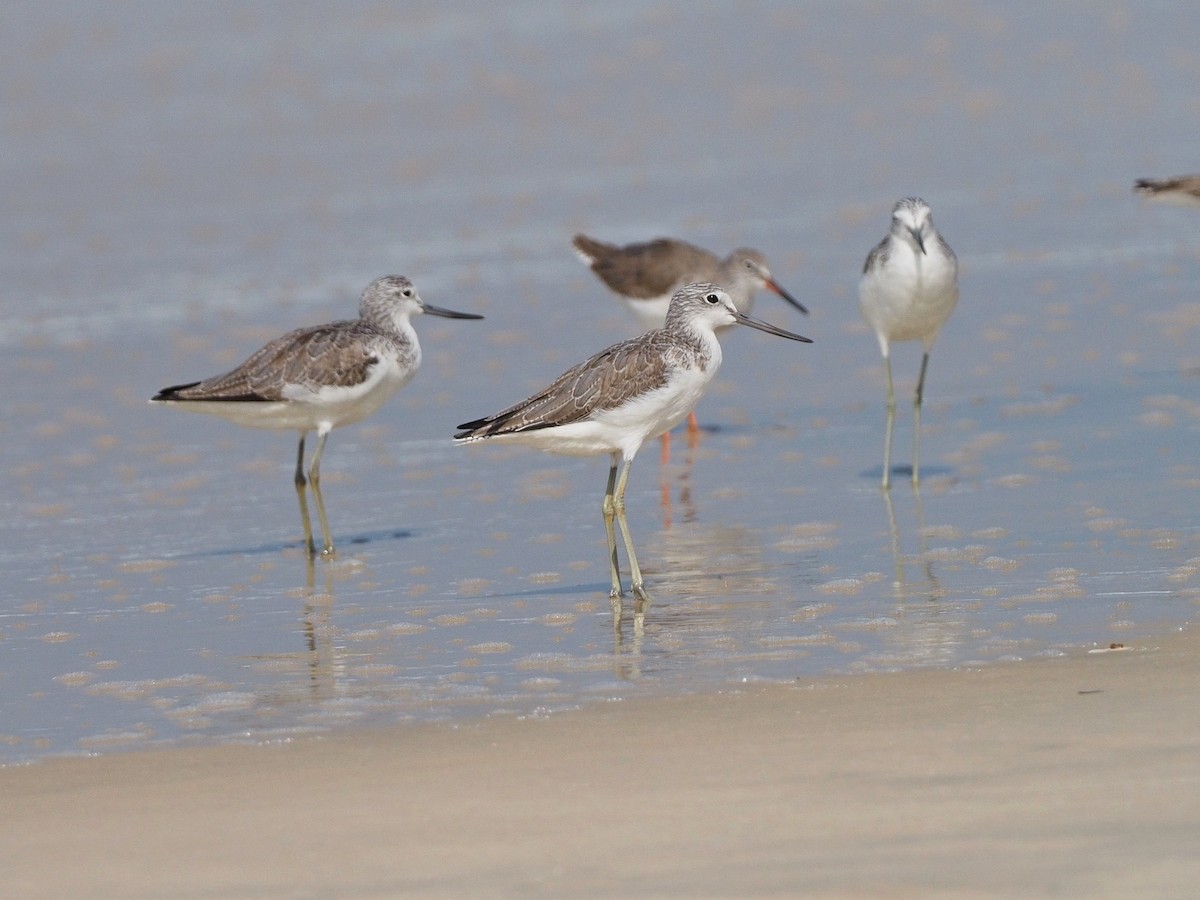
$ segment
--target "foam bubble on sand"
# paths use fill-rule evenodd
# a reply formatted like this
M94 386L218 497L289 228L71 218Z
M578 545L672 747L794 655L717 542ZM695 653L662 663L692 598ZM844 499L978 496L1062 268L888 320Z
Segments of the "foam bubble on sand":
M91 672L82 671L66 673L54 677L54 681L65 686L73 687L85 685L93 680L97 676Z
M513 644L501 641L493 641L472 645L467 648L469 652L477 654L497 654L510 653L515 649Z
M159 559L147 559L119 563L114 568L118 571L128 573L152 573L177 566L175 561Z
M535 677L522 680L518 685L521 690L531 692L543 692L556 690L562 686L562 682L560 679L547 677Z
M1001 571L1012 571L1020 568L1021 564L1020 560L996 556L989 556L981 562L982 567L987 569Z
M861 578L842 578L832 580L816 586L813 589L822 593L849 596L859 594L868 582Z

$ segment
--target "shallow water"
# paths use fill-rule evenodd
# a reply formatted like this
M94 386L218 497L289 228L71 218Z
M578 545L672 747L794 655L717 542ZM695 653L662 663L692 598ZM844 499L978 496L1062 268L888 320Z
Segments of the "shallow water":
M705 6L697 16L631 2L585 11L516 4L503 18L489 11L292 4L268 14L220 4L181 8L9 5L0 33L6 93L0 179L17 212L3 221L4 475L9 486L0 555L9 587L0 608L0 761L198 741L261 740L334 727L496 713L535 715L591 701L913 665L961 666L1051 654L1189 623L1200 599L1195 460L1200 212L1140 204L1128 191L1134 177L1193 171L1199 24L1184 2L1085 17L1036 4L899 10L869 4ZM633 333L622 309L574 259L567 242L577 229L620 241L671 233L720 250L747 243L769 254L776 278L814 311L807 320L766 294L754 313L816 340L808 347L747 330L728 336L724 368L697 411L704 428L694 449L678 431L668 465L647 445L632 470L628 515L654 602L637 623L628 604L614 629L599 508L608 461L563 459L519 448L451 446L453 426L515 401L598 348ZM146 406L157 387L225 369L286 328L351 315L361 287L390 270L410 275L428 302L487 315L485 322L417 321L426 359L416 380L369 422L333 433L322 469L339 557L306 565L291 479L295 438ZM962 261L962 301L932 356L919 495L900 477L889 498L878 491L883 419L882 364L854 300L857 275L897 196L921 193ZM904 345L894 355L899 391L912 391L919 352ZM909 459L910 422L899 417L896 461Z

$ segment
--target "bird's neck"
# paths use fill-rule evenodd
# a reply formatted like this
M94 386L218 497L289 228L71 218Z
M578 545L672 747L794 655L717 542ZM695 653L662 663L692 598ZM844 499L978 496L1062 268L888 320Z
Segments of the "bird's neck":
M370 320L372 326L384 333L399 339L416 343L416 335L409 314L400 314L386 315L375 317Z
M715 371L721 364L723 356L721 344L714 330L707 328L686 327L675 334L675 339L687 348L688 352L694 355L700 366L705 371Z

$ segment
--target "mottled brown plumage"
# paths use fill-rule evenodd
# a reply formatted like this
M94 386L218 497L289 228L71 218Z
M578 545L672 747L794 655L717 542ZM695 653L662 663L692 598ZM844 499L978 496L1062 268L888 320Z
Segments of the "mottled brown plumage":
M579 233L572 242L580 254L590 257L592 270L613 291L623 296L644 299L656 298L674 292L682 281L709 281L720 284L718 278L721 262L715 254L681 240L658 238L650 241L619 246L599 241Z
M655 330L609 347L566 372L545 389L525 400L494 415L458 426L465 430L455 438L483 437L568 424L586 419L596 413L621 406L634 400L637 396L664 387L674 371L693 364L704 372L712 362L712 351L692 334Z
M319 482L319 466L328 434L333 428L359 421L370 415L413 377L421 362L420 346L409 318L421 312L451 318L478 319L483 317L441 309L422 302L410 280L402 276L386 276L371 283L363 292L359 306L360 318L294 330L268 343L232 371L205 379L164 388L151 399L154 403L218 415L242 425L281 430L296 430L300 433L294 481L299 500L308 554L316 554L305 494L306 484L311 484L323 534L325 554L334 552ZM318 442L306 479L303 465L306 434L312 429L318 433Z
M577 234L572 241L578 255L611 290L623 299L645 328L663 327L671 297L686 285L699 282L714 283L729 293L738 311L749 314L755 292L764 288L772 290L804 314L808 310L774 281L764 255L752 248L738 248L722 260L709 251L681 240L665 238L619 246L600 241L583 234Z
M392 335L385 334L372 324L360 320L335 322L325 325L298 329L273 340L232 371L197 382L164 388L153 399L157 401L286 401L285 388L305 388L315 392L324 387L353 387L366 381L372 368L381 362L381 354L393 350L404 368L410 367L415 355L412 347L399 345Z
M716 330L740 323L798 341L809 340L739 313L728 293L711 282L684 286L672 299L664 327L612 346L566 372L542 391L495 414L462 424L454 439L464 442L492 440L526 443L552 452L583 455L609 453L611 462L603 510L608 541L613 599L622 595L615 545L614 520L620 526L630 564L632 589L639 602L648 599L625 517L624 494L630 466L643 442L669 430L688 414L718 370L722 357ZM620 460L624 463L618 480L617 471Z

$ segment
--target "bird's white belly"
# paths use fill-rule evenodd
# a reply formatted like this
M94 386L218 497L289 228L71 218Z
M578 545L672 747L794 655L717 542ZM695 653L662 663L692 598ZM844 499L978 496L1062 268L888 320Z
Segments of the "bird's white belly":
M645 299L624 297L622 299L638 321L643 330L650 330L662 328L665 323L667 313L672 294L668 294L658 297Z
M630 459L644 441L661 435L681 422L695 406L715 373L716 366L710 364L706 372L696 368L683 368L674 371L668 384L641 395L622 406L596 413L593 417L594 421L611 441L612 449L620 450Z
M288 385L282 390L286 399L273 401L168 401L174 408L216 415L244 426L268 429L304 431L323 428L333 428L361 421L376 412L390 397L410 380L415 369L405 370L393 363L381 363L372 369L365 381L357 385L345 387L325 386L315 389L299 385Z
M620 406L596 412L586 420L545 428L489 436L486 440L525 444L550 452L568 455L589 455L617 452L631 460L644 442L668 431L684 419L702 395L719 365L719 356L705 371L695 368L677 369L666 385L642 394Z
M294 408L301 419L306 415L300 409L307 407L310 419L317 423L328 423L330 427L338 427L358 422L372 415L385 404L387 400L411 379L412 372L402 375L393 369L380 377L373 377L363 384L352 387L323 387L315 391L302 390L296 392L289 405Z
M877 334L891 341L928 340L935 336L953 310L958 300L958 291L954 271L949 266L928 264L919 267L912 265L897 266L887 278L864 276L861 304L864 316Z

